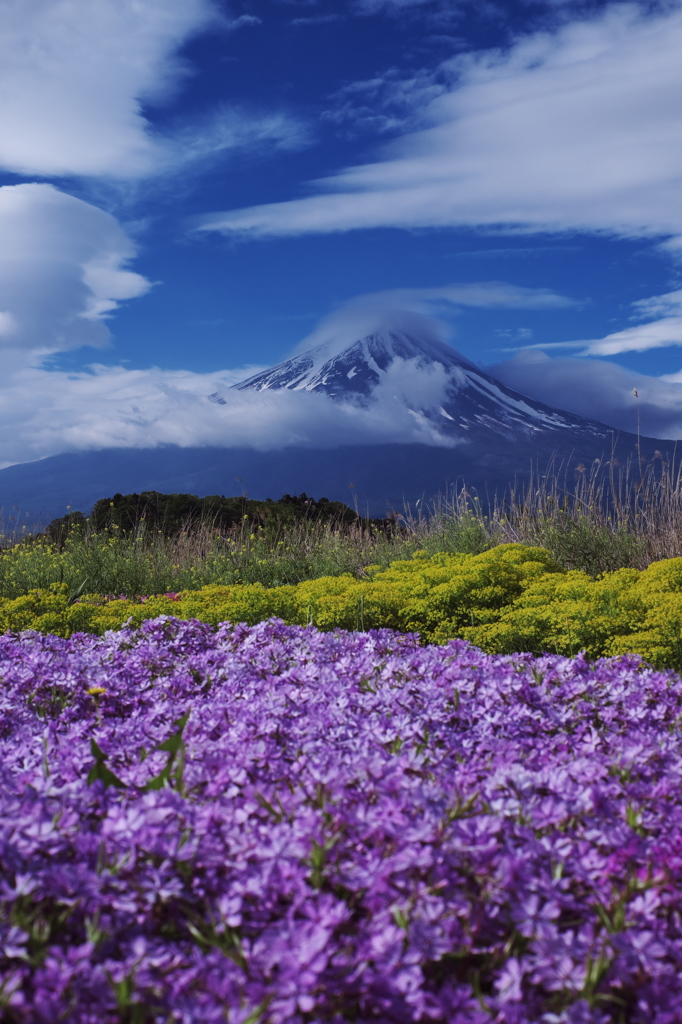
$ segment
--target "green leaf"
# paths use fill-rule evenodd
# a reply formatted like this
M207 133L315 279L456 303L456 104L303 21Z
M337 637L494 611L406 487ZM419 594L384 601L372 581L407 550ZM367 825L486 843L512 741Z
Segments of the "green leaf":
M243 1024L258 1024L263 1014L267 1008L269 1000L265 1000L244 1020Z
M87 576L77 589L73 591L69 594L67 602L68 606L70 606L74 604L82 594L84 591L88 581Z
M149 791L160 790L166 785L170 776L170 771L167 765L162 771L147 782L143 788L145 792Z
M167 763L159 773L147 782L143 788L143 792L159 790L171 782L171 776L175 782L176 788L181 789L185 763L185 746L183 736L183 732L189 718L189 711L173 724L175 731L168 738L154 748L154 751L162 751L168 753ZM173 773L173 769L177 757L177 764Z
M108 768L106 764L106 756L93 738L91 738L91 753L95 759L95 763L87 776L87 784L90 785L98 780L102 781L106 787L110 786L114 786L118 788L126 788L125 783Z
M182 737L184 729L189 717L189 711L185 715L173 723L176 731L154 749L157 751L163 751L175 754L179 751L184 742Z
M407 931L409 924L408 919L404 911L397 907L393 907L392 911L392 915L397 926L403 930Z

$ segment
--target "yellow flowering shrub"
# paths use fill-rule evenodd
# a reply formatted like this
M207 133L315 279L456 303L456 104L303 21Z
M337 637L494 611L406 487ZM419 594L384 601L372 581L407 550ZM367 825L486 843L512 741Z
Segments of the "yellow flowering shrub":
M477 555L417 553L412 559L394 562L385 570L370 565L362 580L349 575L326 577L289 586L266 587L261 584L213 585L171 596L152 596L144 600L106 599L92 595L70 603L66 586L54 585L15 599L0 600L0 631L37 630L67 636L79 631L102 633L164 614L197 619L215 625L224 621L254 623L275 616L293 624L312 624L321 629L365 629L385 627L420 633L424 641L439 643L460 636L490 652L546 651L572 655L583 649L591 657L637 652L657 666L682 668L682 558L656 562L643 571L624 569L604 574L596 580L579 571L563 572L544 549L508 543Z
M149 597L145 601L120 599L104 600L93 594L69 605L65 586L35 591L21 598L0 600L0 630L45 629L65 636L82 629L100 633L162 614L199 619L213 625L225 620L252 624L275 615L291 623L311 623L322 629L362 629L388 627L406 631L420 631L426 640L441 640L457 635L464 625L495 620L504 608L538 578L561 572L545 550L505 544L477 556L440 554L429 557L420 552L412 560L395 562L385 570L369 566L364 580L348 575L325 577L291 586L267 588L261 584L213 585L181 593L176 599L166 596Z

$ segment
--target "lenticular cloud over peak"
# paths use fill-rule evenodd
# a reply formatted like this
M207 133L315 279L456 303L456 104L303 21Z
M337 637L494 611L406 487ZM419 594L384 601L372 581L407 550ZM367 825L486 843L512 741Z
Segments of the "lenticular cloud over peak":
M407 309L390 309L369 297L367 301L356 300L324 318L313 331L298 344L294 350L296 354L319 348L329 357L339 354L359 339L368 335L380 333L394 333L412 335L438 347L447 343L448 329L444 323L433 317L413 312Z
M296 346L295 354L325 345L330 355L336 354L362 337L377 333L393 333L409 335L436 346L447 344L453 328L442 318L455 315L462 308L496 308L544 310L566 308L578 304L572 299L546 288L532 288L514 285L504 281L475 281L425 287L404 287L356 296L320 321L313 331Z

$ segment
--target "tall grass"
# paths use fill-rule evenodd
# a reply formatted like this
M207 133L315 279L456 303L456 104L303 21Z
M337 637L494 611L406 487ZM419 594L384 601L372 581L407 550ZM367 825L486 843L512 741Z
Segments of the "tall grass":
M385 565L396 558L409 557L421 546L421 535L429 529L401 530L395 538L367 527L305 521L294 525L269 530L246 523L228 532L220 532L209 522L194 523L172 537L139 529L131 533L72 530L61 548L42 537L30 538L8 545L0 557L0 597L13 597L56 583L64 583L72 594L79 592L137 595L194 589L212 583L225 584L259 582L267 586L299 582L324 575L361 574L367 564Z
M369 565L386 565L395 560L411 557L416 550L477 553L500 543L515 542L546 547L566 569L581 569L593 576L622 567L643 568L655 559L682 556L682 467L657 457L640 471L639 462L620 465L615 458L581 468L575 476L562 466L551 466L522 487L512 487L502 496L484 499L463 487L439 498L427 511L414 515L408 508L390 531L362 522L350 524L304 520L295 524L255 527L249 519L222 533L208 520L190 523L174 537L144 530L144 524L133 533L74 528L61 546L44 538L27 536L26 524L16 519L14 532L6 534L0 558L0 596L12 598L52 584L65 584L74 598L79 592L138 595L194 589L208 584L261 583L268 587L347 572L360 577Z
M682 555L682 464L666 460L657 452L656 457L644 466L640 457L621 463L614 457L607 461L596 460L590 467L580 466L570 476L568 467L551 465L544 474L535 473L523 488L511 487L501 500L494 499L487 516L476 499L462 491L445 509L446 516L458 520L468 513L481 523L492 543L517 542L547 547L566 569L581 569L593 575L623 567L644 568L653 561Z

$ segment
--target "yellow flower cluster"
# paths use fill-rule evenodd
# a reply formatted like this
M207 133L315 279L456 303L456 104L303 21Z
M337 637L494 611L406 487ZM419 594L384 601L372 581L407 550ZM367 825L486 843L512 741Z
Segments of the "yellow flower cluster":
M636 652L658 666L682 669L682 558L654 563L645 570L623 569L593 579L583 572L564 572L544 549L508 543L474 556L418 553L410 560L393 562L386 570L368 566L364 580L349 575L321 578L291 586L265 587L261 584L213 585L183 592L176 597L158 596L144 600L105 600L92 595L70 605L66 586L57 585L11 600L0 600L0 631L33 629L65 636L78 631L101 633L163 614L215 624L225 621L255 623L276 615L291 624L312 624L324 630L388 628L419 632L425 642L440 643L460 636L490 652L547 651L571 655L584 648L590 657Z

